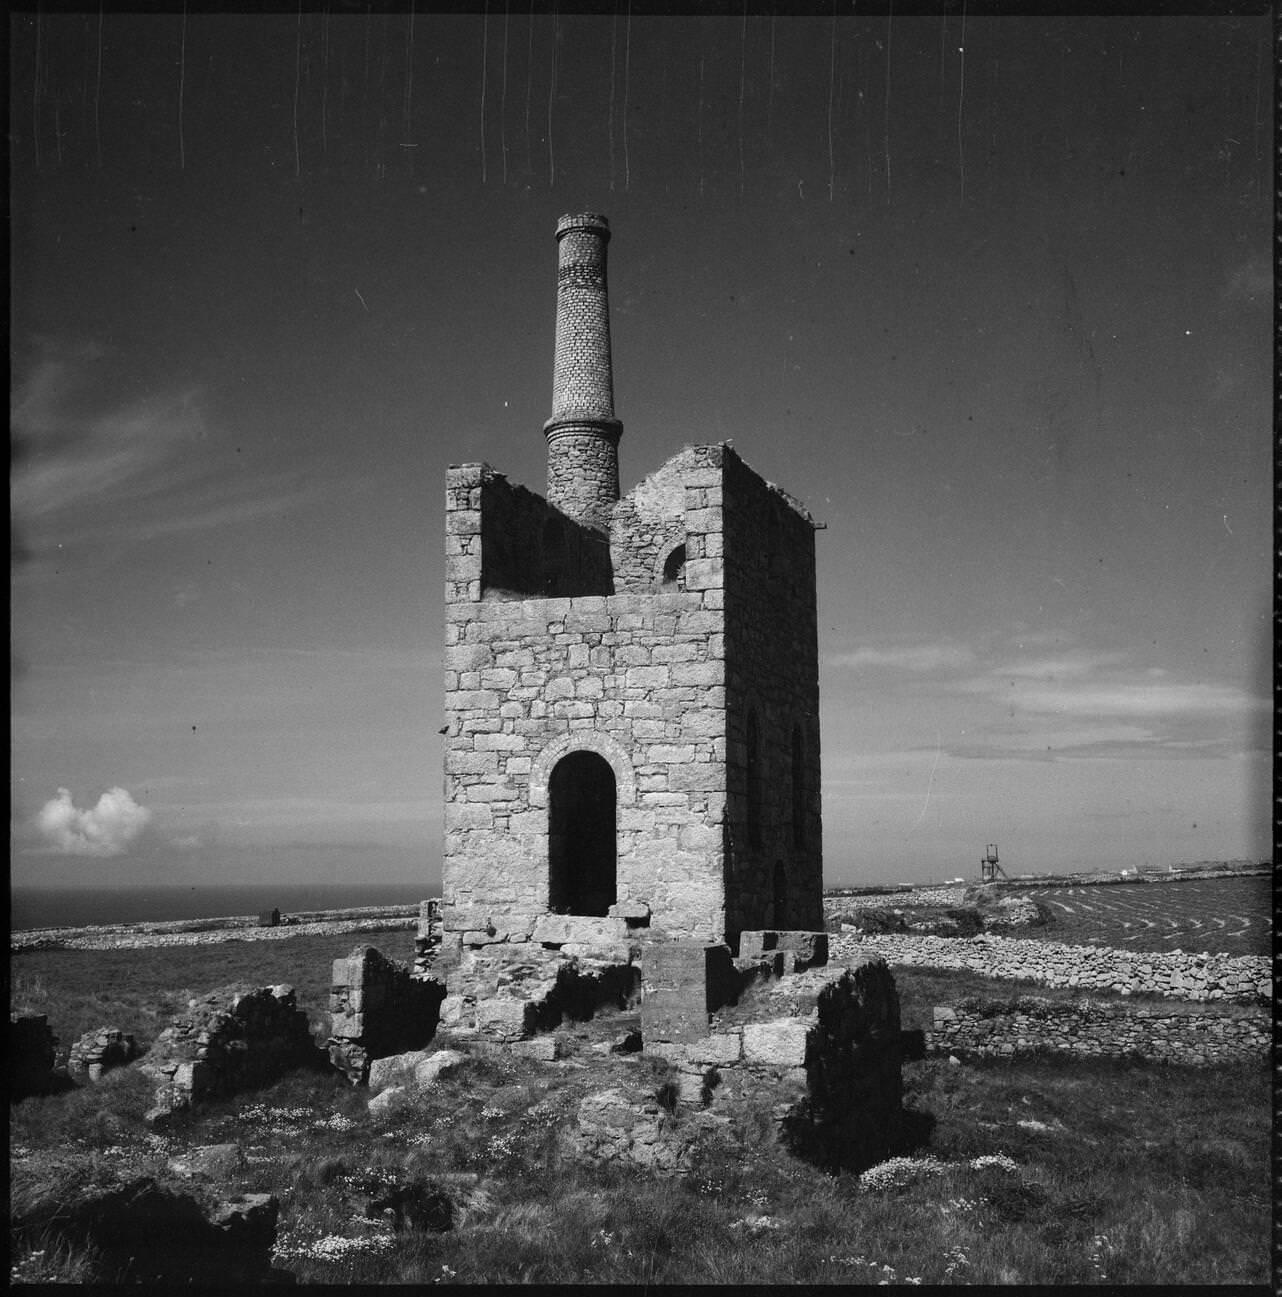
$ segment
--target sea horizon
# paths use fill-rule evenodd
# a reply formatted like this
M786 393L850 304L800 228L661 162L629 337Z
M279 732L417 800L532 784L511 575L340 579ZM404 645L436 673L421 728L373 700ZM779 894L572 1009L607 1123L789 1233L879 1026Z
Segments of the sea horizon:
M68 886L49 887L11 886L11 932L51 927L78 927L137 922L156 922L241 916L278 908L283 916L301 912L386 905L413 904L440 894L440 880L427 874L421 882L368 883L360 882L284 884L189 885L173 884L86 887Z

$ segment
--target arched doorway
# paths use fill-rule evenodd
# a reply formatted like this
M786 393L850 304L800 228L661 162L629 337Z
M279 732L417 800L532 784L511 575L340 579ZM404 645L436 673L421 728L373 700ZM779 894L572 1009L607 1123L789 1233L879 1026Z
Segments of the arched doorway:
M555 913L604 916L617 898L616 784L613 770L604 758L590 750L568 752L553 768L548 785L549 909Z

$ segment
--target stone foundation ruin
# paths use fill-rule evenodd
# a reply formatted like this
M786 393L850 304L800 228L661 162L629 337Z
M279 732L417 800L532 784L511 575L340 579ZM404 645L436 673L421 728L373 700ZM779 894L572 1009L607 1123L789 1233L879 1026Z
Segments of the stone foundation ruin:
M222 1097L269 1082L300 1066L316 1066L324 1057L313 1041L305 1012L297 1007L293 988L285 985L254 989L233 984L189 1001L188 1012L162 1031L138 1067L157 1082L154 1107L145 1115L148 1122L161 1122L180 1109L189 1108L204 1099Z

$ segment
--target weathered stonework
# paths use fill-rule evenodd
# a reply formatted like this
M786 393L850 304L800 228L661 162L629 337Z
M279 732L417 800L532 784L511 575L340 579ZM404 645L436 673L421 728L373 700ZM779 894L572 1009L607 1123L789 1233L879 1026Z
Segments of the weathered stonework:
M323 1056L312 1040L306 1013L297 1007L293 988L287 985L259 988L231 985L190 1000L187 1013L162 1031L138 1067L157 1082L155 1105L146 1115L148 1121L161 1121L178 1109L193 1107L203 1100L225 1097L238 1091L263 1085L298 1067L318 1065Z
M440 981L414 977L407 966L385 956L373 946L358 946L347 956L334 960L330 996L330 1033L327 1044L330 1061L356 1085L367 1081L372 1061L424 1046L434 1035L445 988Z
M68 1075L75 1081L98 1082L106 1071L128 1064L140 1056L141 1052L133 1036L115 1028L105 1027L85 1033L70 1048L67 1065Z

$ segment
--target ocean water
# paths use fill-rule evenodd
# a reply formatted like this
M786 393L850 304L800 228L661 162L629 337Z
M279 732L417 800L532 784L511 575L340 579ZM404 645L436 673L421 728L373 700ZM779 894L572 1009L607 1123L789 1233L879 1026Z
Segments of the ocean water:
M217 886L153 886L102 888L15 888L11 890L11 930L118 923L194 919L254 914L275 908L285 915L298 912L382 905L413 904L440 893L439 881L426 875L422 883L382 884L317 884Z

